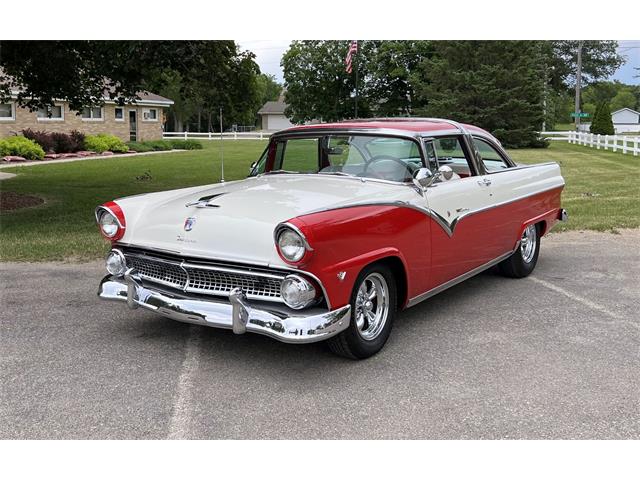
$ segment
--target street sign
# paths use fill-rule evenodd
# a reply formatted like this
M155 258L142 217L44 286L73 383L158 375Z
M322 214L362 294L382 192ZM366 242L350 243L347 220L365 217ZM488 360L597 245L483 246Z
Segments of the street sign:
M571 115L571 117L575 118L576 117L583 118L587 118L591 115L589 113L583 112L575 113L577 112L572 112Z

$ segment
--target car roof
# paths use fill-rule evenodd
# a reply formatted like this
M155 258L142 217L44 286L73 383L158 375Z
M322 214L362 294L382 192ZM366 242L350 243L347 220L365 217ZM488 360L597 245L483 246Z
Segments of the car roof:
M490 133L485 130L473 125L461 123L445 119L403 117L405 118L379 118L348 120L339 122L327 123L320 123L295 126L278 132L278 134L283 134L297 132L303 132L307 130L319 130L323 129L332 130L394 130L414 135L421 134L428 135L438 131L438 134L455 133L460 133L466 130L470 133L477 133L490 138L494 138Z

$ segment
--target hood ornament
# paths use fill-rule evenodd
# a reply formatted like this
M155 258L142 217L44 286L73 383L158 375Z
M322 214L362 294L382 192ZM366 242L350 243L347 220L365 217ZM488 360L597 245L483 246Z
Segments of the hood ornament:
M184 230L187 231L191 231L196 221L196 217L187 217L184 223Z

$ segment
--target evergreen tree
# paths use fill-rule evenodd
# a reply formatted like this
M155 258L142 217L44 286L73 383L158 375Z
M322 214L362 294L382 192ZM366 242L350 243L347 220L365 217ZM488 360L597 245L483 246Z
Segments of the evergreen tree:
M432 58L423 60L412 76L412 82L418 99L427 102L426 115L448 118L477 125L490 131L507 147L528 147L546 145L538 139L537 131L541 128L544 116L543 101L544 78L541 66L541 53L536 42L520 41L442 41L433 43L434 53Z
M604 135L613 135L615 132L612 120L610 108L609 104L606 102L602 102L598 107L593 121L590 129L591 133L599 134Z
M601 106L603 102L600 102L596 104L595 111L593 114L591 123L590 128L590 132L593 133L597 133L596 130L598 127Z

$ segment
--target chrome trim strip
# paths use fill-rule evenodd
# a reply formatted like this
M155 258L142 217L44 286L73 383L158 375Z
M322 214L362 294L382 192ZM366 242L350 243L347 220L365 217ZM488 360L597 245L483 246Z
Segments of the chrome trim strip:
M278 310L250 304L240 290L234 289L228 301L204 300L197 298L174 296L166 292L157 291L144 287L136 270L130 269L125 273L125 279L116 279L109 275L103 278L99 287L98 295L101 299L125 302L132 308L141 307L178 321L219 328L231 329L236 333L252 332L268 336L287 343L309 343L325 340L348 328L350 323L351 305L346 305L335 310L314 309L296 313L290 310Z
M512 203L542 193L563 187L564 183L559 185L547 188L484 207L478 209L466 211L457 217L450 223L443 217L434 210L407 202L400 201L390 202L385 201L356 203L321 209L311 211L298 215L299 217L307 215L329 211L368 206L389 206L409 208L419 211L430 217L440 225L450 238L454 232L456 226L463 218Z
M519 241L515 249L500 256L495 259L490 261L436 287L430 290L410 299L406 308L409 308L461 282L501 262L513 254L519 246Z
M279 280L283 280L286 276L285 274L279 275L260 272L236 269L224 267L219 267L190 263L186 262L182 262L181 265L184 269L189 268L223 272L230 273L234 273L242 275L254 276Z

